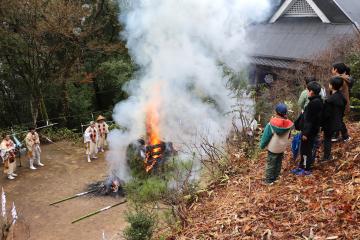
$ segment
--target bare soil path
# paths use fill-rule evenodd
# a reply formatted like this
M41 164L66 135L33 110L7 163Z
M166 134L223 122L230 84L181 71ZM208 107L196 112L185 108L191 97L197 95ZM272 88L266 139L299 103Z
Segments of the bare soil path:
M7 180L3 174L0 176L0 186L4 187L7 194L8 202L14 201L19 213L29 226L31 240L94 240L102 239L102 233L104 230L108 239L120 232L126 225L123 217L127 208L126 204L114 208L77 223L71 224L72 221L79 217L122 200L109 197L82 197L75 199L53 206L49 206L49 203L85 191L88 184L104 179L107 174L107 165L103 154L99 154L99 159L95 160L91 163L87 163L84 156L84 148L64 142L55 144L47 145L42 146L42 161L46 166L35 170L29 170L27 162L23 156L21 160L24 166L17 169L18 177L12 181ZM63 148L72 153L71 155L63 152L59 147Z

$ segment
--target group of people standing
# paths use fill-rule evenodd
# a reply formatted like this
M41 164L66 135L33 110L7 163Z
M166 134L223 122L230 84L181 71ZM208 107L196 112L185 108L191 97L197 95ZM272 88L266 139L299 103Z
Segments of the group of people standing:
M89 127L85 130L84 135L84 142L86 147L86 151L87 161L91 163L91 159L97 158L97 152L105 152L107 134L109 133L109 129L108 124L105 122L106 118L100 115L95 122L91 120ZM14 142L11 138L11 135L6 133L1 137L3 138L0 144L0 155L3 162L4 168L4 173L9 180L14 180L18 175L14 172L16 172L16 157L19 150ZM44 165L41 161L41 154L40 139L35 127L30 127L28 132L24 140L26 145L27 155L29 162L29 167L31 170L35 170L39 167L43 167Z
M84 133L84 140L86 152L86 157L88 162L90 163L92 159L96 159L97 157L97 153L100 152L104 152L107 143L106 139L109 132L109 128L107 123L105 122L106 118L101 115L96 119L96 122L92 121L90 123Z
M310 175L316 158L318 148L320 144L320 133L323 132L323 157L319 159L320 163L328 162L333 159L331 153L332 143L341 140L344 142L351 140L344 119L345 115L350 112L350 100L349 96L354 80L350 75L350 68L343 63L335 63L332 67L332 76L328 83L329 94L326 94L325 88L320 85L314 77L305 79L306 89L301 93L298 104L301 109L301 113L294 123L287 116L288 109L284 103L280 103L276 106L275 111L276 116L272 118L265 128L261 139L260 146L261 150L267 147L268 154L265 177L265 183L272 184L279 178L284 153L289 145L291 137L291 131L293 127L300 132L293 140L293 146L297 136L299 140L300 160L298 167L290 171L297 175ZM340 139L340 133L342 138Z
M16 144L12 140L10 134L4 134L0 146L0 151L4 166L4 174L6 174L8 179L11 180L15 179L18 175L15 173L16 169L16 150L17 152ZM41 167L45 166L41 162L40 153L41 155L40 141L39 136L35 129L35 127L31 127L25 138L25 142L27 151L27 155L29 160L29 165L31 170L36 170L34 164Z

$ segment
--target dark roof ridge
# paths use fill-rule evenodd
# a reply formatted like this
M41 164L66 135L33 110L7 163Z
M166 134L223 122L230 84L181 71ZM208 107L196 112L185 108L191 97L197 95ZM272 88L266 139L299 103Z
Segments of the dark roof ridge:
M338 0L333 0L333 1L341 10L353 23L356 27L359 32L360 30L360 23L355 20L341 5L342 4L339 4ZM359 10L360 12L360 9Z
M261 58L272 59L276 60L291 61L300 61L298 60L304 61L304 59L299 58L295 58L281 57L268 55L264 55L258 54L260 55L251 55L252 58Z

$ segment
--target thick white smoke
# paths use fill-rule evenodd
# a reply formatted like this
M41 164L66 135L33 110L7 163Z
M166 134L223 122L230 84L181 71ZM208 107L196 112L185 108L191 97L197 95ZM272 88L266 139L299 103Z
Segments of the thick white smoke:
M140 70L132 81L125 88L131 98L116 105L113 116L115 122L129 130L125 132L119 131L112 131L109 136L110 150L108 157L112 171L116 170L116 174L123 179L128 179L125 157L125 152L129 143L145 135L145 124L146 112L150 102L158 105L156 110L159 115L159 127L162 140L174 142L180 149L182 143L193 143L198 135L205 134L211 141L220 143L224 141L231 128L232 115L227 114L236 101L231 91L226 88L227 79L222 71L224 65L236 72L242 69L246 64L248 55L251 51L251 45L246 40L246 27L255 22L262 21L267 14L270 7L269 0L132 0L121 18L125 26L124 36L127 42L127 46L134 61L140 66Z

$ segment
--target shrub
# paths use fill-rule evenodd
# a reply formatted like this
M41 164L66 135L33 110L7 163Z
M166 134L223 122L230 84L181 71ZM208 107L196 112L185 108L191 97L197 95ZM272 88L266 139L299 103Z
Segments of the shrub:
M130 213L127 214L126 219L130 224L130 226L125 229L124 232L124 236L126 240L150 240L152 237L153 233L156 223L156 219L154 215L148 211L144 209L143 209Z
M355 82L353 87L351 90L351 106L353 106L352 111L352 117L356 120L360 120L360 53L360 49L358 50L359 52L357 53L353 53L349 55L347 60L348 60L351 71L352 76L354 77L356 82Z
M263 126L265 126L268 120L271 116L273 113L273 103L271 98L270 89L264 86L260 86L258 90L256 95L255 114L258 118L260 121L259 123Z
M127 162L131 171L131 176L137 179L146 179L149 175L146 171L144 167L144 160L139 150L139 146L137 142L136 143L132 143L128 146L127 150L126 155Z
M154 176L143 180L135 179L126 184L125 189L129 199L133 201L136 205L142 205L146 203L159 201L165 194L167 191L167 184L164 180L159 178L159 177Z

